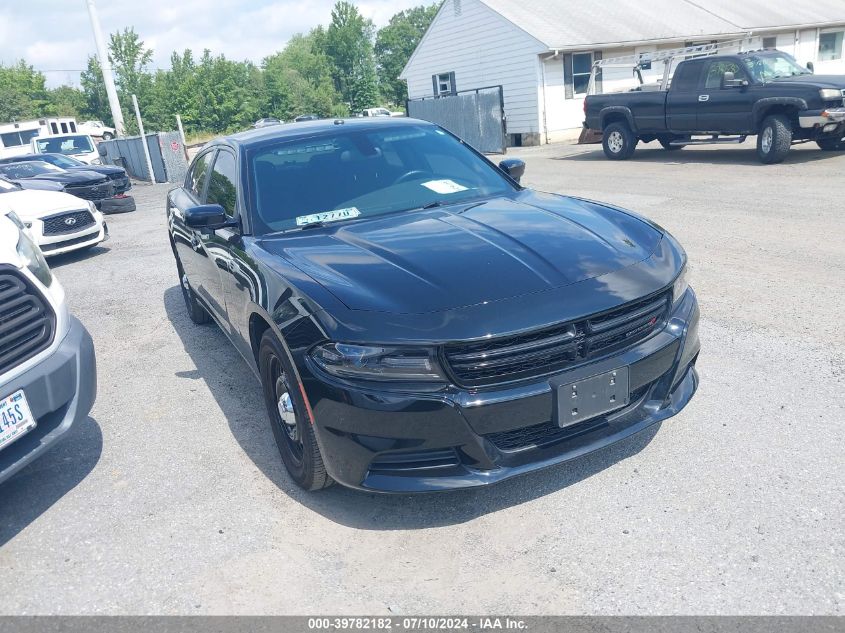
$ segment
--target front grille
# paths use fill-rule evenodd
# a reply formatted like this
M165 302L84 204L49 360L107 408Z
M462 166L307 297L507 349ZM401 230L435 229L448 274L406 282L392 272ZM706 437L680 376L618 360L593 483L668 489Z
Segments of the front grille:
M459 384L469 387L477 387L547 375L604 355L627 348L641 341L661 327L669 308L670 292L661 293L584 319L514 336L496 338L478 342L450 344L445 347L445 357L449 368Z
M70 212L57 214L43 219L43 234L46 236L51 236L74 233L91 226L95 223L93 216L88 210L79 210Z
M418 476L440 470L455 468L461 464L455 449L449 448L447 449L435 449L406 452L383 453L375 458L370 465L369 474L392 475L409 475Z
M0 269L0 374L32 357L47 348L52 341L55 324L55 316L41 294L20 273L7 269Z
M67 185L64 190L68 193L87 200L101 200L112 196L114 189L113 184L106 180L105 182L93 185Z

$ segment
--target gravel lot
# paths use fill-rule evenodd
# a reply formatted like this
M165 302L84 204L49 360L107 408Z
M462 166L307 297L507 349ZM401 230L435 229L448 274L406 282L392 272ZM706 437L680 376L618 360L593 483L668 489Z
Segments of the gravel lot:
M293 487L281 465L254 377L217 328L192 326L186 316L165 231L163 202L167 186L136 185L137 212L108 218L113 239L93 252L52 262L74 312L89 327L98 349L99 397L90 417L57 449L28 468L0 490L0 614L442 613L603 614L843 614L845 598L843 461L845 405L844 155L822 153L813 146L798 146L784 165L760 166L751 146L690 148L670 154L650 143L625 164L605 161L599 147L554 146L511 151L529 163L525 180L529 186L617 203L649 216L675 234L688 250L702 310L701 387L688 409L656 428L574 462L485 489L418 497L384 497L341 489L308 495Z

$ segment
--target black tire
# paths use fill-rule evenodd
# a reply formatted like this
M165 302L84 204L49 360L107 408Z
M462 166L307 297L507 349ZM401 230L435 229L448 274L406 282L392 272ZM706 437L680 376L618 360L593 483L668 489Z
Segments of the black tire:
M671 137L663 136L658 138L658 140L663 149L667 151L674 151L682 149L685 145L672 145L671 142L681 140L677 138Z
M845 151L845 143L842 139L834 138L830 138L828 139L820 139L816 141L821 150L826 151Z
M790 149L793 135L792 126L789 119L783 115L770 115L764 119L757 136L757 151L760 162L764 164L774 164L782 162L786 157Z
M638 142L638 139L626 122L614 122L605 127L603 131L602 145L606 157L612 160L626 160L632 156Z
M259 348L259 365L262 387L274 437L283 462L290 476L299 487L309 491L319 490L331 486L334 482L326 470L306 408L296 374L292 370L287 354L277 337L271 330L267 330L262 337ZM293 423L286 423L282 418L282 408L293 418Z
M105 140L110 140L114 137L113 136L111 133L105 132L104 134L103 132L102 139Z
M101 212L106 215L125 213L136 211L136 204L132 196L126 196L122 198L113 197L102 200L99 207Z
M199 303L194 292L190 286L190 284L174 248L174 255L176 258L177 270L179 277L179 283L185 303L188 315L192 322L198 325L204 325L211 322L211 317L204 307Z

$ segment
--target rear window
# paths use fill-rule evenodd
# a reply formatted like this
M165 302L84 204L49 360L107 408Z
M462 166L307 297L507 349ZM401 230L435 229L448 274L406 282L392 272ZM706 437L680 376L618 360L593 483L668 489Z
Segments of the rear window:
M702 66L702 62L685 62L679 65L671 82L671 89L677 91L693 91L697 89Z

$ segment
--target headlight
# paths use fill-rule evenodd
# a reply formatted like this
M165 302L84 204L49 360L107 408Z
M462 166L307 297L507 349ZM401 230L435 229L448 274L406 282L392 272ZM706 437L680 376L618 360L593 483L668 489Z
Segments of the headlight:
M23 263L30 271L45 287L49 287L53 280L51 272L43 255L39 248L24 231L20 231L19 240L17 246L17 252Z
M677 304L683 296L689 286L689 266L685 263L680 273L673 284L673 304Z
M820 89L819 92L820 98L824 101L841 100L843 96L842 92L838 89L830 89L826 88L824 89Z
M24 223L14 211L9 211L6 215L18 228L20 230L27 228L27 224ZM28 224L31 226L31 223Z
M101 165L102 163L101 159L97 158L96 158L92 160L90 164L95 165Z
M320 368L333 375L340 377L379 381L445 381L445 377L439 367L434 350L423 348L402 348L354 345L339 343L327 343L318 346L310 352L310 357Z

